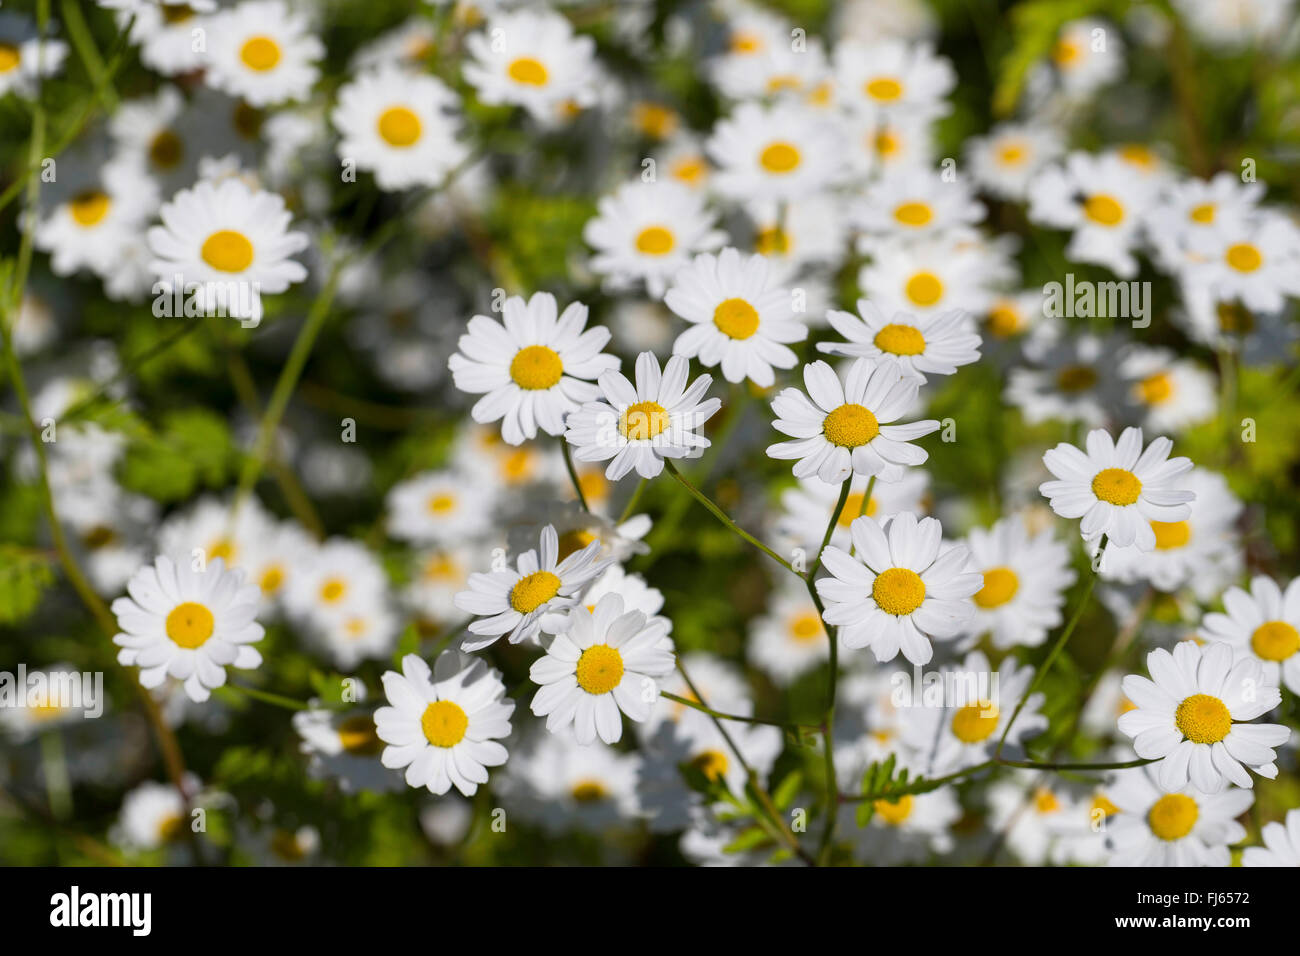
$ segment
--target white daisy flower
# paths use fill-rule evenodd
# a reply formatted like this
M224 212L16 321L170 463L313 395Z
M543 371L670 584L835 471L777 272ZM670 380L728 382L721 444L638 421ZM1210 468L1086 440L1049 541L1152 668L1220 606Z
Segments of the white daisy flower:
M929 168L934 164L936 150L933 127L936 115L933 111L908 112L888 111L850 114L845 118L849 168L855 179L862 180L878 175L888 175L905 170Z
M662 298L670 280L695 254L722 246L727 234L715 228L715 215L706 210L704 199L699 193L673 180L646 183L639 180L623 184L612 196L603 197L597 204L598 215L585 224L583 238L595 251L589 266L607 279L611 289L622 290L643 281L651 298Z
M69 51L68 45L60 40L40 36L34 25L24 17L10 13L0 13L0 98L12 93L27 98L35 97L43 78L58 75Z
M401 783L380 763L379 756L385 746L378 736L373 713L368 710L338 710L313 708L294 713L292 719L294 729L301 739L300 751L308 757L308 773L312 778L336 780L344 793L372 792L379 793L401 789Z
M506 808L521 819L538 823L548 832L561 834L575 831L607 835L611 829L635 825L639 812L638 782L642 760L638 754L620 752L604 745L582 746L572 739L551 734L537 734L524 749L513 755L499 788Z
M674 342L673 354L698 359L705 368L720 365L727 382L738 383L748 378L761 388L771 387L775 379L773 368L788 369L796 365L797 357L787 344L805 339L808 327L795 317L791 290L777 286L768 260L760 254L744 258L736 249L727 247L719 255L703 254L678 272L663 301L674 312L693 325Z
M1260 831L1265 847L1247 847L1242 856L1242 866L1251 867L1300 867L1300 808L1289 811L1285 819L1285 824L1275 821L1265 824Z
M905 312L896 312L890 319L866 298L857 301L858 314L836 310L827 311L828 322L848 341L818 343L818 349L829 354L853 356L896 365L901 374L924 381L927 375L947 375L955 373L958 367L978 361L980 353L981 336L974 330L972 317L968 313L956 311L917 317Z
M589 402L568 416L565 438L574 448L574 458L580 461L611 461L604 474L611 481L619 480L634 469L643 479L660 475L666 458L685 458L712 445L698 430L721 408L720 398L703 399L713 379L703 374L688 386L689 360L679 355L672 356L661 371L653 352L642 352L636 360L636 387L618 371L608 371L600 376L599 385L604 400Z
M589 745L598 737L609 745L622 739L621 713L638 722L646 720L659 695L657 680L671 672L676 661L662 623L636 611L624 612L624 602L618 594L608 594L590 611L581 606L571 611L567 631L554 637L544 655L530 668L530 678L541 686L530 705L534 715L546 717L547 730L555 734L571 726L579 744Z
M1113 356L1129 343L1117 334L1099 336L1089 333L1063 334L1055 322L1048 320L1024 341L1024 351L1032 366L1010 368L1004 399L1016 407L1027 422L1037 424L1045 421L1080 422L1095 429L1109 423L1116 407L1124 403L1125 385ZM1043 310L1040 293L1038 309Z
M798 479L816 475L824 482L841 482L852 474L878 477L889 482L901 479L905 466L921 465L928 459L928 453L909 442L939 429L936 419L904 424L891 424L915 404L919 384L913 378L900 378L897 366L887 363L876 365L866 358L854 361L843 384L828 364L819 360L803 367L807 395L795 388L785 388L771 403L777 417L772 426L795 440L769 445L767 456L781 460L797 460L793 472Z
M362 661L391 657L397 642L402 623L389 610L384 602L363 603L354 599L350 606L341 609L337 614L317 617L311 623L310 641L315 648L337 668L345 673L354 671ZM388 596L385 592L375 595L386 602Z
M910 43L895 39L886 39L869 45L853 40L837 44L833 58L840 99L850 110L872 114L917 112L938 113L946 110L944 99L956 84L956 73L947 58L936 56L929 43Z
M494 507L493 490L452 471L429 471L400 482L389 491L386 497L387 514L386 525L391 538L419 543L453 543L482 535L490 529Z
M847 217L839 200L830 194L817 194L786 203L764 200L746 204L746 210L754 226L753 248L777 266L786 265L795 267L816 265L834 268L846 257L848 225Z
M768 44L751 55L726 55L710 62L709 74L712 82L725 97L732 100L759 100L771 97L783 97L817 106L829 105L832 92L828 61L822 42L814 37L808 37L804 47L795 50L790 42Z
M1244 47L1270 46L1282 40L1294 23L1293 0L1173 0L1173 7L1200 43L1218 50L1239 50Z
M1203 866L1226 867L1230 862L1229 846L1246 839L1246 829L1235 819L1248 810L1255 798L1251 791L1234 788L1212 794L1184 785L1171 790L1158 780L1159 765L1121 771L1109 789L1109 798L1120 811L1108 825L1107 845L1113 850L1108 862L1111 866L1144 866L1177 867Z
M1045 125L1003 123L993 128L987 136L973 138L967 141L966 158L971 176L982 189L995 197L1019 201L1025 199L1031 182L1048 163L1055 162L1065 150L1061 135L1055 128Z
M205 37L212 19L210 15L217 9L215 0L190 0L184 3L167 1L158 3L144 2L127 4L128 8L119 8L116 14L118 29L130 27L129 40L138 47L141 63L162 75L175 76L203 69L207 63L208 51L205 43L195 42L201 36Z
M249 670L261 665L261 654L249 645L262 639L265 629L254 620L261 600L257 586L246 586L243 571L227 569L220 557L206 564L204 571L194 571L189 563L177 563L160 554L153 564L141 568L126 585L129 596L116 599L111 606L122 631L112 639L119 646L118 661L125 666L139 666L139 681L146 689L160 686L168 675L184 681L185 693L196 702L207 701L212 689L226 684L226 666Z
M151 227L146 235L154 258L149 267L159 278L158 287L169 294L179 286L187 298L195 297L206 314L225 314L259 323L263 312L261 295L281 293L307 277L307 269L291 256L307 248L309 241L305 233L288 231L292 216L279 195L252 189L240 179L228 179L218 184L204 181L175 195L160 211L163 225Z
M855 553L830 545L822 553L822 564L831 576L817 579L815 587L825 606L824 620L839 628L838 635L848 649L870 648L879 662L891 661L900 651L914 665L928 664L933 654L932 639L950 639L968 627L975 610L971 598L981 588L981 575L963 571L970 555L964 545L943 546L941 522L933 518L923 518L904 512L882 524L870 518L858 517L849 528Z
M843 155L837 126L803 107L790 103L779 103L768 108L748 101L737 107L730 116L719 120L706 144L708 154L718 168L712 179L713 186L724 196L739 201L758 199L794 200L823 191L838 180L843 170Z
M508 567L470 575L468 589L457 594L454 603L457 608L476 617L467 629L477 638L466 638L462 645L463 650L476 651L491 645L504 634L512 644L531 639L543 630L552 634L566 625L565 612L578 604L583 588L612 564L612 559L597 560L601 542L595 541L559 562L559 539L554 527L548 524L541 532L539 550L528 550L518 556L515 570Z
M426 620L449 623L460 615L454 604L455 595L466 588L472 569L485 565L491 559L486 545L451 544L422 550L415 556L413 568L403 594L404 602Z
M610 340L610 331L603 327L586 328L588 309L583 303L573 302L560 314L554 295L538 292L526 301L518 295L505 299L500 322L486 315L474 315L448 362L457 388L471 394L485 394L473 407L471 415L479 424L502 420L502 436L514 446L537 435L539 427L549 435L563 435L565 416L601 394L592 380L620 365L617 357L600 351Z
M1224 171L1207 181L1194 178L1173 182L1166 186L1157 204L1149 211L1146 232L1164 268L1171 272L1191 268L1203 261L1206 248L1239 231L1256 217L1257 207L1265 192L1262 183L1243 183L1236 174Z
M321 625L337 622L356 613L376 610L387 601L387 578L382 566L366 547L351 539L339 537L330 539L300 557L300 563L294 567L284 588L284 603L289 614L298 619Z
M892 241L883 242L865 237L860 241L860 250L871 256L871 262L859 270L858 281L863 297L874 304L885 316L900 312L922 317L932 316L957 310L979 315L989 307L999 287L1016 280L1017 273L1009 258L1009 247L1002 241L985 242L958 236L934 236L907 243Z
M389 706L379 708L373 716L378 737L387 744L379 758L387 769L405 769L405 783L414 788L426 787L434 795L446 794L453 786L467 797L488 781L488 768L506 763L507 750L498 740L510 736L514 702L506 698L500 673L479 659L449 649L437 658L432 674L427 663L414 653L402 657L402 672L388 671L381 676Z
M1232 587L1223 595L1224 613L1208 613L1203 620L1199 631L1207 640L1229 644L1238 658L1254 659L1260 663L1266 680L1272 684L1282 683L1293 692L1300 694L1300 578L1293 579L1283 589L1269 577L1258 575L1251 579L1249 592L1239 587Z
M317 64L325 55L325 45L310 32L307 16L294 12L281 0L249 0L213 15L206 28L211 41L205 63L205 81L214 88L242 98L255 107L271 106L289 101L306 101L319 75Z
M936 170L911 167L894 171L868 186L854 209L854 223L869 234L910 240L936 234L952 233L968 229L983 219L986 211L982 203L976 200L963 180L945 181Z
M1124 70L1124 47L1119 30L1112 28L1104 21L1094 18L1082 18L1067 23L1062 27L1049 54L1049 61L1054 86L1058 86L1069 98L1076 100L1084 98L1118 78Z
M154 850L182 839L190 821L185 818L186 799L173 785L147 781L128 792L124 798L118 819L111 832L114 843L132 850ZM187 785L197 787L197 781L191 778Z
M885 481L855 474L849 493L828 543L847 550L851 547L850 526L861 515L882 522L900 512L906 511L921 514L928 511L929 474L920 469L910 467L898 481ZM777 532L794 546L813 553L820 547L824 531L838 502L841 487L814 477L800 479L796 486L784 489L781 494L782 511L777 522ZM864 498L869 484L871 488L870 499Z
M357 168L373 172L377 185L383 190L401 190L416 186L437 186L470 156L468 147L459 138L460 128L454 112L459 106L459 98L438 78L410 72L391 65L360 75L340 89L331 120L341 136L337 149L340 160L355 162Z
M1178 432L1213 419L1219 410L1215 376L1194 360L1176 358L1171 349L1134 347L1120 359L1119 373L1130 382L1129 401L1141 413L1143 426L1158 432Z
M962 810L952 787L945 787L930 792L914 795L908 794L893 800L882 799L874 801L872 818L865 827L858 827L856 820L857 805L847 804L839 809L841 831L851 836L855 859L872 866L895 866L912 863L924 863L937 853L950 853L955 843L950 829L961 818Z
M626 572L619 564L614 564L599 578L588 587L584 595L585 605L590 611L605 594L615 593L624 599L625 610L640 610L649 619L659 618L664 602L664 596L658 589L649 585L640 574ZM671 622L663 618L670 631Z
M1190 641L1182 641L1171 652L1158 648L1148 655L1147 664L1153 680L1130 674L1123 679L1123 693L1138 706L1118 718L1119 731L1132 738L1134 749L1140 757L1161 760L1157 775L1163 789L1174 792L1190 783L1206 793L1218 793L1229 782L1248 788L1254 785L1247 768L1270 779L1277 775L1275 750L1289 739L1291 731L1281 724L1248 724L1281 703L1279 687L1268 683L1261 662L1246 656L1233 663L1233 648L1221 642L1203 648Z
M770 611L754 619L749 628L746 653L751 663L769 675L778 686L787 686L826 660L829 654L829 643L819 612L802 584L793 581L783 582L772 599Z
M1300 297L1300 230L1286 215L1271 213L1258 215L1253 221L1237 225L1219 234L1197 241L1195 260L1185 267L1186 281L1205 289L1215 300L1238 300L1248 308L1257 312L1270 313L1282 309L1287 298Z
M1167 458L1174 444L1166 437L1155 438L1143 451L1143 436L1141 428L1125 428L1117 443L1102 429L1091 430L1086 439L1087 453L1063 441L1043 455L1044 464L1057 479L1038 486L1056 514L1070 519L1081 518L1080 532L1087 541L1103 535L1120 548L1135 544L1143 551L1151 551L1157 543L1151 521L1175 522L1188 520L1191 510L1187 503L1194 499L1194 493L1183 488L1183 477L1193 466L1187 457Z

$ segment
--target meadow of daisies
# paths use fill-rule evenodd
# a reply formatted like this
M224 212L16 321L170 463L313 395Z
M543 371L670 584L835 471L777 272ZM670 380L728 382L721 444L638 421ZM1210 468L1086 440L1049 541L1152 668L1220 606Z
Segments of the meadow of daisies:
M1300 504L1296 298L1300 298L1300 32L1294 0L550 0L3 0L0 20L0 862L19 863L1300 866Z

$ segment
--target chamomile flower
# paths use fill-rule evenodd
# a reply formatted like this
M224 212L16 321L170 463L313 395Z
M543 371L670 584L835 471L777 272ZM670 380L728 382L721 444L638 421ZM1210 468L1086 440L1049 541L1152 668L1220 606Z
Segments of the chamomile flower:
M1105 426L1125 398L1125 385L1113 356L1127 343L1117 335L1098 336L1090 333L1062 334L1054 322L1044 322L1024 341L1024 351L1031 364L1010 369L1004 395L1007 402L1018 408L1023 418L1032 425L1051 420L1082 423L1093 428ZM1041 313L1043 307L1040 295L1037 307Z
M612 828L634 826L639 810L637 787L641 757L633 753L622 753L604 745L582 746L572 739L551 734L538 734L509 762L500 790L507 809L525 820L535 821L552 834L578 831L605 834Z
M534 715L545 717L548 731L556 733L571 727L578 744L589 745L597 738L611 745L622 737L622 714L637 722L645 721L659 696L657 680L671 672L675 659L670 644L664 640L665 624L636 611L624 612L624 600L615 593L602 597L591 612L580 606L571 611L567 631L554 637L543 656L530 668L530 678L541 686L530 705Z
M1156 205L1148 213L1147 235L1164 267L1172 271L1195 266L1204 259L1203 250L1220 238L1239 231L1255 216L1257 207L1264 194L1262 183L1244 183L1233 173L1221 172L1208 181L1192 178L1168 184Z
M300 564L294 567L284 590L284 601L288 613L297 619L321 625L338 622L359 611L376 609L386 601L387 579L382 566L364 545L350 539L339 537L330 539L300 557Z
M746 258L730 246L717 255L703 254L678 272L663 301L671 310L691 324L691 328L679 336L673 346L674 355L697 358L704 367L720 366L728 382L738 383L748 378L761 387L770 387L775 379L773 368L789 369L798 361L787 344L805 339L808 327L794 316L791 290L777 286L768 259L758 254Z
M378 735L373 712L362 709L339 710L312 708L294 713L292 720L294 729L301 739L300 750L308 759L308 774L314 778L336 780L345 793L370 792L381 793L401 788L401 782L380 763L379 756L385 745Z
M832 267L841 262L846 255L847 217L840 202L830 194L817 194L783 204L769 200L747 203L747 211L754 226L753 249L773 263L795 266L822 265Z
M921 514L928 510L929 475L919 468L909 468L898 481L893 482L856 475L829 542L846 550L851 547L850 526L859 516L868 516L882 522L900 512L905 511ZM835 510L841 489L814 476L800 480L796 486L782 490L781 498L782 512L777 522L777 532L794 546L811 553L820 547L825 528ZM869 484L871 488L870 498L865 498Z
M770 610L752 622L746 647L748 659L767 674L780 686L788 686L806 672L818 666L829 655L829 641L819 613L802 584L783 584L774 596Z
M793 472L798 479L816 475L824 482L842 482L851 475L878 475L882 480L897 481L903 476L905 467L924 464L929 453L909 442L939 429L939 421L929 420L905 424L891 424L914 405L919 385L915 379L900 377L897 367L890 363L877 365L866 359L856 360L843 383L827 363L819 361L804 366L805 393L795 388L785 388L771 403L777 417L772 426L794 440L768 446L767 456L781 460L796 460Z
M674 275L698 253L716 248L726 239L725 233L715 228L715 216L706 210L703 197L696 191L676 181L644 182L639 180L622 185L613 195L604 197L597 204L598 215L585 224L583 238L595 251L590 262L591 268L606 279L612 289L621 290L643 281L651 298L661 298Z
M1016 278L1010 262L1006 245L999 242L987 243L967 237L935 236L907 243L883 242L864 237L859 247L873 259L859 271L858 280L863 296L887 316L902 312L922 318L958 310L974 314L985 312L995 295L994 289Z
M757 100L774 97L794 99L814 105L829 104L832 92L828 62L824 48L817 38L808 38L804 47L795 50L790 42L771 44L749 56L727 55L712 63L710 72L713 83L726 98L733 100Z
M32 23L21 16L0 12L0 98L12 92L24 97L34 97L42 79L59 73L69 51L68 45L60 40L40 36Z
M1056 85L1070 98L1083 98L1117 79L1124 69L1124 48L1118 30L1111 28L1103 21L1092 18L1083 18L1064 24L1050 52L1049 59Z
M453 112L459 105L459 98L438 78L404 71L392 65L361 74L341 89L331 119L340 136L338 155L344 162L353 161L359 169L373 172L380 189L401 190L416 186L437 186L469 157L468 147L458 138L459 128Z
M971 194L963 180L947 182L935 171L922 168L909 168L893 172L868 186L856 208L855 222L860 228L870 234L907 240L967 229L984 218L985 208Z
M263 313L261 295L281 293L307 277L306 267L291 257L309 246L306 234L288 230L292 217L280 195L252 189L240 179L229 179L217 184L205 181L180 192L161 208L162 225L149 228L147 238L154 258L149 267L159 278L159 286L169 293L178 285L187 297L195 296L206 314L223 312L234 317L259 322Z
M446 794L453 786L467 797L488 781L488 768L502 765L507 760L507 749L497 741L510 735L514 702L506 698L499 671L492 669L482 660L448 649L437 658L432 673L426 662L413 653L402 657L402 672L388 671L381 676L389 706L379 708L373 715L377 736L387 745L379 756L384 767L404 770L405 783L414 788L426 787L434 795Z
M893 38L869 45L854 41L840 43L836 48L833 59L840 100L851 110L868 114L922 112L933 114L946 110L944 99L956 84L956 75L949 60L935 55L929 43L913 44Z
M858 299L857 314L836 310L827 311L828 322L848 341L818 343L819 350L831 354L866 358L882 364L894 364L902 375L924 381L926 375L946 375L955 373L958 367L978 361L981 340L970 315L958 310L918 317L904 312L895 312L890 318L867 299Z
M1229 846L1245 840L1247 830L1235 820L1250 807L1254 799L1252 791L1232 788L1211 794L1185 784L1171 789L1161 782L1159 764L1120 772L1109 789L1108 796L1119 812L1108 826L1107 844L1113 850L1108 862L1111 866L1157 866L1161 867L1228 866L1230 861Z
M1162 761L1155 769L1162 789L1174 792L1191 784L1205 793L1219 793L1228 782L1247 788L1254 786L1248 769L1270 779L1277 776L1275 748L1288 741L1291 731L1281 724L1248 724L1278 705L1281 699L1277 686L1268 682L1260 660L1243 656L1233 663L1234 649L1226 643L1215 643L1203 648L1190 641L1182 641L1171 652L1157 648L1146 657L1151 679L1129 674L1122 683L1124 694L1138 706L1119 717L1119 731L1132 738L1138 756Z
M1141 425L1158 432L1178 432L1212 419L1218 412L1216 383L1213 375L1192 359L1179 359L1168 349L1134 347L1120 361L1120 374L1130 381L1129 400L1142 416Z
M566 625L565 612L577 605L583 589L612 563L612 559L597 560L601 542L595 541L560 561L558 536L554 527L547 525L541 532L539 550L527 550L518 556L515 570L508 567L470 575L468 588L455 596L455 607L476 617L467 630L476 637L464 639L463 650L476 651L492 644L504 634L512 644L531 639L543 630L552 634Z
M207 701L212 689L226 684L226 666L249 670L260 666L262 656L250 645L262 639L265 630L255 620L260 598L257 587L246 585L243 571L227 569L220 557L210 562L202 572L160 554L153 564L141 568L126 585L129 596L116 599L111 606L122 631L112 639L119 646L118 661L125 666L139 666L139 681L146 689L160 686L168 675L184 681L185 693L195 702Z
M469 576L474 568L486 565L491 557L486 545L451 544L420 551L414 558L414 565L403 594L404 602L423 618L436 622L449 622L460 615L454 604L455 595L467 587Z
M465 41L470 57L464 68L465 79L475 88L480 101L493 105L505 104L522 106L537 120L548 123L558 120L572 107L586 107L596 102L599 88L599 75L594 55L595 44L591 37L576 35L567 19L553 10L518 10L494 16L484 30L471 33Z
M437 543L453 543L482 535L490 528L495 498L490 489L452 471L429 471L394 485L387 495L387 530L393 538L424 544Z
M1045 125L1003 123L996 127L986 137L975 137L968 141L966 151L967 161L972 177L983 190L1001 199L1025 200L1031 182L1046 165L1057 160L1064 151L1061 135L1052 127Z
M119 28L130 27L129 39L138 47L141 63L153 70L168 77L203 69L207 62L208 52L206 44L195 41L204 36L211 23L211 14L217 9L215 0L188 0L188 2L145 2L132 5L132 9L118 9L116 16Z
M705 146L708 154L718 168L711 181L721 194L734 200L772 199L791 201L822 191L837 180L842 172L842 155L837 126L803 107L781 102L769 108L750 102L741 104L730 116L719 121Z
M306 99L320 74L316 63L326 54L324 44L310 32L306 16L292 11L282 0L248 0L214 15L207 30L211 40L206 65L205 81L212 87L245 100L256 108Z
M1282 683L1294 693L1300 693L1300 578L1293 579L1284 589L1269 577L1258 575L1251 580L1249 592L1237 586L1230 588L1223 596L1224 612L1206 614L1199 631L1207 640L1229 644L1237 657L1258 660L1268 683Z
M185 819L186 799L173 785L146 781L126 794L116 823L111 834L116 844L132 850L154 850L182 839L186 828L191 822Z
M1254 846L1246 848L1242 856L1242 865L1248 867L1300 867L1300 809L1293 809L1286 815L1285 824L1275 821L1265 824L1261 829L1261 836L1265 845L1261 847Z
M610 331L604 327L586 328L588 313L586 305L574 301L560 313L554 295L536 292L528 301L516 295L505 300L500 321L484 315L473 316L458 343L459 350L448 361L457 388L471 394L484 394L470 412L477 423L502 422L502 436L514 446L536 436L539 429L556 436L564 434L564 417L601 394L592 380L619 365L617 357L599 351L610 341Z
M1226 301L1238 300L1248 308L1263 313L1275 312L1282 308L1287 297L1300 297L1300 229L1288 218L1279 214L1266 214L1200 241L1196 249L1196 261L1187 268L1188 282L1202 286L1215 300Z
M335 666L345 673L353 671L363 660L382 659L390 656L396 645L401 622L379 601L364 603L354 599L350 606L341 609L336 614L316 617L311 623L310 642ZM375 596L386 598L386 594Z
M1102 428L1091 431L1086 438L1087 453L1063 441L1043 455L1043 462L1056 479L1038 487L1056 514L1070 519L1081 518L1080 532L1087 541L1103 535L1120 548L1135 545L1144 552L1156 548L1156 534L1150 522L1185 522L1192 512L1187 503L1194 499L1194 493L1184 488L1183 477L1193 466L1187 457L1168 458L1173 443L1166 437L1155 438L1144 450L1141 428L1125 428L1117 443Z
M921 794L905 795L894 800L880 799L873 802L872 815L866 826L858 827L856 823L856 805L848 804L841 808L843 832L853 834L854 857L868 865L887 866L925 862L935 853L948 853L953 847L952 827L961 817L961 808L951 786Z

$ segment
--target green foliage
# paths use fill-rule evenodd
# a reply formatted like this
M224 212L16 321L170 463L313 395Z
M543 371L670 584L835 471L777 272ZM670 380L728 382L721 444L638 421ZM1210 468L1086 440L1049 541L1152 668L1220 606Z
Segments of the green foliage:
M20 623L35 611L44 593L54 582L53 557L14 545L4 544L0 546L0 625L10 625Z
M177 501L190 497L202 487L219 488L232 473L236 460L235 446L224 418L210 410L198 407L169 412L164 417L157 438L147 437L132 442L121 465L119 477L124 487L163 502Z

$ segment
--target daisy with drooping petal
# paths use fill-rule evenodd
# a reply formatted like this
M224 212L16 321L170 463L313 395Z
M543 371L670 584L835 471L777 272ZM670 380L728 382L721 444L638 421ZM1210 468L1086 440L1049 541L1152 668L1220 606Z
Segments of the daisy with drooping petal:
M381 190L400 190L419 185L437 186L470 155L468 148L458 137L460 127L452 111L459 107L459 98L440 80L389 66L359 76L340 90L331 118L341 137L336 151L343 162L353 161L359 169L372 171Z
M518 556L515 569L506 568L470 575L468 589L457 594L454 603L457 608L477 617L467 628L476 637L464 639L463 650L476 651L492 644L504 634L512 644L533 638L542 630L552 634L565 625L564 612L575 606L584 587L601 574L612 563L612 559L597 560L601 546L598 540L559 561L559 539L554 527L548 524L541 532L539 550L528 550Z
M795 460L794 475L800 479L816 475L825 482L841 482L851 475L879 475L883 481L901 480L905 467L924 464L929 453L909 442L938 430L940 422L931 419L905 425L891 424L915 403L919 383L914 378L900 378L898 368L889 362L877 365L866 359L856 360L843 383L827 363L819 361L804 366L804 380L808 395L795 388L786 388L773 400L774 428L795 440L769 445L767 456L783 460Z
M1224 613L1207 613L1199 631L1207 640L1229 644L1238 658L1249 658L1260 662L1267 682L1274 684L1282 683L1293 692L1300 694L1300 578L1293 579L1284 589L1268 576L1258 575L1251 579L1249 592L1239 587L1232 587L1223 595Z
M620 479L634 469L643 478L653 478L662 472L665 458L683 458L709 447L711 442L698 431L721 407L720 398L703 398L713 379L703 374L688 386L689 360L679 355L672 356L662 370L652 352L642 352L636 360L636 387L616 370L603 373L598 382L604 401L589 402L568 416L565 438L574 448L574 458L580 461L611 461L604 473L611 482Z
M1145 552L1156 547L1156 534L1150 522L1176 522L1188 520L1191 510L1187 503L1195 498L1193 491L1183 489L1181 479L1193 466L1188 457L1168 458L1173 443L1166 437L1155 438L1143 451L1142 429L1126 428L1116 443L1104 429L1091 430L1086 439L1087 453L1065 442L1044 454L1043 462L1057 479L1043 483L1038 490L1047 497L1054 512L1066 518L1081 518L1080 532L1087 541L1105 535L1111 543L1123 548L1134 544Z
M457 388L471 394L484 394L470 412L476 422L487 423L502 420L502 436L513 446L537 435L539 428L554 437L563 434L565 415L598 398L600 391L592 380L619 365L617 357L599 351L610 341L610 331L604 327L586 328L588 309L583 303L573 302L560 314L554 295L537 292L528 301L517 295L505 299L500 322L486 315L473 316L458 343L459 351L447 360Z
M271 106L292 100L306 101L320 73L316 63L325 56L325 45L310 32L306 15L292 12L282 0L251 0L214 14L206 28L211 40L209 54L204 60L206 82L212 87L243 99L255 107Z
M790 201L823 191L841 176L843 155L836 125L805 108L791 103L780 103L766 108L756 103L742 103L730 116L719 120L706 145L706 150L719 169L711 180L719 192L734 200L774 199Z
M1300 867L1300 809L1293 809L1286 815L1285 824L1275 821L1265 824L1261 829L1261 834L1265 847L1247 847L1242 856L1242 865L1248 867Z
M838 627L839 637L847 648L869 647L879 662L891 660L900 652L915 665L927 664L933 655L932 640L952 638L968 626L975 610L971 598L981 588L982 576L964 571L969 554L964 545L943 546L941 522L931 517L922 519L904 511L883 524L865 516L855 520L850 528L854 554L830 545L822 552L822 563L831 576L817 579L816 588L825 606L824 620Z
M388 671L381 676L389 706L379 708L373 716L377 735L386 745L379 758L388 769L403 769L407 785L416 788L425 787L435 795L446 794L453 786L467 797L488 780L488 768L504 764L508 751L498 740L510 736L514 702L505 698L505 687L498 672L482 660L448 649L437 658L432 674L426 661L411 653L402 658L402 672Z
M954 374L958 367L978 361L981 338L974 330L972 316L959 310L919 317L897 311L890 320L873 304L866 299L858 299L858 315L838 310L827 311L828 322L849 341L817 343L819 350L831 354L852 356L895 364L903 374L924 380L927 374Z
M697 358L704 367L721 366L723 377L736 384L748 378L762 388L770 387L775 380L773 368L792 369L798 359L786 343L804 340L808 327L795 317L791 290L775 285L768 260L760 254L743 258L736 249L728 247L718 255L700 254L691 264L678 272L663 301L674 312L693 325L678 337L673 346L674 355Z
M613 593L603 596L592 611L580 606L571 611L568 630L554 637L544 655L530 668L530 678L541 686L531 704L532 713L546 718L547 730L555 734L571 726L578 743L588 746L598 737L607 744L616 743L622 736L622 713L638 723L646 719L659 696L657 680L672 671L675 659L661 620L647 618L641 611L625 611L622 597Z
M1280 690L1266 680L1263 666L1256 658L1244 657L1233 663L1233 648L1222 642L1201 648L1192 641L1182 641L1171 652L1157 648L1146 657L1151 679L1129 674L1122 683L1124 694L1137 706L1119 717L1119 730L1130 738L1139 757L1162 760L1156 769L1161 787L1170 792L1191 784L1207 793L1218 793L1229 782L1248 789L1254 785L1248 769L1270 779L1277 776L1275 749L1287 741L1292 731L1280 724L1248 724L1281 703Z
M1107 844L1113 852L1108 861L1111 866L1149 866L1172 867L1206 866L1225 867L1230 863L1229 846L1245 840L1247 830L1235 820L1251 806L1255 795L1249 790L1234 788L1211 794L1185 784L1171 790L1159 781L1161 764L1120 771L1107 793L1118 812L1108 824Z
M119 646L118 661L125 666L139 666L139 682L146 688L158 687L168 675L184 681L185 693L195 702L207 701L212 689L226 684L226 666L249 670L261 665L261 654L249 645L261 640L265 630L255 619L261 598L256 586L246 585L242 570L228 570L220 557L207 563L203 572L159 554L153 565L142 567L127 584L128 597L116 598L111 607L123 631L112 639Z

